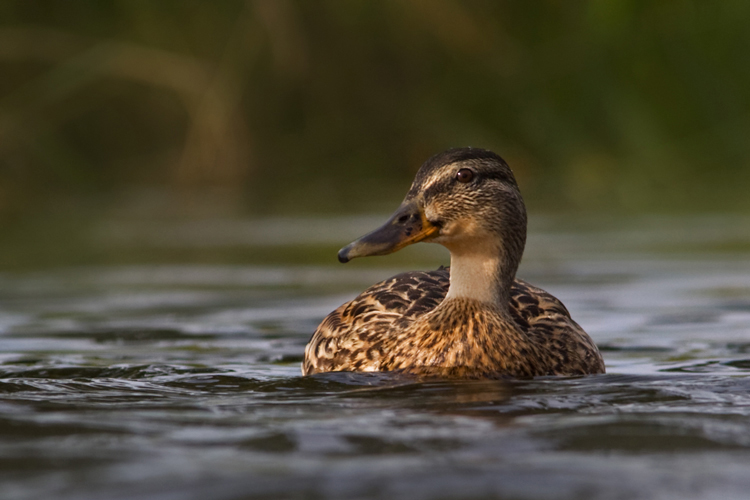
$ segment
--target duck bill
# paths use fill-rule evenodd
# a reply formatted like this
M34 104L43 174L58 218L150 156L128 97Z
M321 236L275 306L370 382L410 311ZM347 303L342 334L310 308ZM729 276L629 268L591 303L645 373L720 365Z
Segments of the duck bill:
M339 251L338 256L340 262L345 263L356 257L387 255L414 243L432 238L437 235L439 228L431 223L426 219L423 211L417 202L411 201L403 203L384 225L346 246Z

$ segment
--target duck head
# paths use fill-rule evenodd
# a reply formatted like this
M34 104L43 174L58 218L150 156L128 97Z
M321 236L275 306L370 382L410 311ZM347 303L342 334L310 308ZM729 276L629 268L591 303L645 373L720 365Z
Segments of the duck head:
M448 150L432 157L422 165L402 204L384 225L341 249L338 255L340 262L346 262L357 257L389 254L418 241L438 243L446 247L451 253L451 288L447 296L465 296L494 301L504 294L502 289L510 287L521 259L525 243L527 219L525 207L512 171L501 157L491 151L475 148L460 148ZM490 275L492 283L484 284L485 293L478 293L475 286L469 286L474 280ZM458 273L464 276L462 285L454 280Z

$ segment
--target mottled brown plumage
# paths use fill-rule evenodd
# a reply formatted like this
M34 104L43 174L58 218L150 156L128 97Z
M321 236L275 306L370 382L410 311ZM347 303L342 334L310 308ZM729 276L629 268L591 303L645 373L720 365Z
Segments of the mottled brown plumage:
M339 257L344 263L354 257L389 253L411 243L424 240L440 243L450 249L453 268L424 272L417 271L400 274L373 286L326 317L307 346L302 369L304 374L332 371L389 371L468 378L479 378L503 376L578 375L604 372L603 360L593 341L571 317L562 302L546 292L514 277L525 244L526 214L513 174L502 159L490 151L464 148L445 152L430 159L420 170L402 206L384 226L341 250Z

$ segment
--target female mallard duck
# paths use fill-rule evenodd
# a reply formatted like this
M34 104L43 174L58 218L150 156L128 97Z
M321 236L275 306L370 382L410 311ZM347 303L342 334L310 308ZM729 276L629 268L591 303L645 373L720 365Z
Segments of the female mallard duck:
M473 148L459 148L436 155L422 165L402 205L384 225L340 250L338 259L344 263L356 257L389 254L415 242L426 241L442 244L451 252L451 268L425 272L414 271L400 274L373 286L326 317L306 347L302 370L305 375L330 371L399 371L418 374L434 374L471 378L506 376L522 377L605 373L604 362L594 342L570 316L564 305L554 296L515 277L524 249L527 220L525 207L512 171L501 157L490 151Z

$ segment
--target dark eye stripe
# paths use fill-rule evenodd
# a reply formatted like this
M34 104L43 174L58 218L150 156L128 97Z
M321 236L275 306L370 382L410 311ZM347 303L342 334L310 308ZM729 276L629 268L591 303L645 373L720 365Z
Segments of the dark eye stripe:
M490 172L483 172L482 177L484 179L494 179L498 180L502 182L506 182L513 185L517 185L517 184L511 172L510 171L506 172L500 171L492 171Z
M439 193L449 190L452 182L449 178L441 181L437 182L423 190L424 195L425 199L430 199Z

